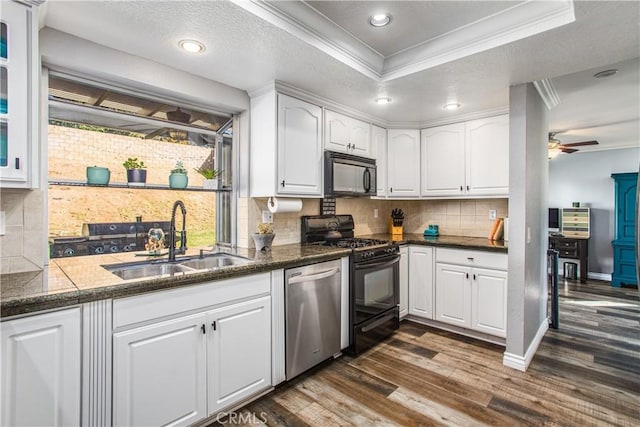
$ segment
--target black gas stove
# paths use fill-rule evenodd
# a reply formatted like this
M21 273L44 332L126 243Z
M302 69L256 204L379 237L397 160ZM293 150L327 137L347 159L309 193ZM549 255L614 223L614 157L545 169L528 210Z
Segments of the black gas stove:
M350 265L350 335L351 351L357 354L375 345L389 336L399 327L399 246L389 241L354 237L354 221L352 215L319 215L315 216L303 216L301 227L301 243L312 244L341 248L351 248Z

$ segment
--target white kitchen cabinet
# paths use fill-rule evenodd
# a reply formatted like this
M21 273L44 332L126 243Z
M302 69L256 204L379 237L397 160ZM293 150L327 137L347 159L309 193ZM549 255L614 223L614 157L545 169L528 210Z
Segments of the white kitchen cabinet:
M507 292L507 272L498 270L474 268L472 272L472 293L471 297L472 305L471 309L472 317L471 328L478 331L493 335L504 337L506 336L506 314Z
M448 196L508 196L509 164L509 115L503 115L421 130L421 195L429 197Z
M508 195L509 181L509 115L501 115L467 122L465 126L466 152L466 189L468 195Z
M405 317L409 312L408 308L409 294L409 251L408 247L404 246L400 248L399 282L400 292L399 298L400 302L399 307L399 314L401 319Z
M80 308L74 308L1 322L2 348L2 426L71 426L80 424L81 382L81 345Z
M385 197L387 194L387 130L377 126L372 126L372 146L373 156L376 161L377 185L377 197Z
M433 311L434 303L433 299L434 293L434 262L433 260L434 248L427 246L409 246L409 314L428 319L434 319Z
M113 342L114 360L113 393L114 425L142 426L161 425L189 425L207 416L207 403L206 316L204 312L150 325L124 332L114 334Z
M271 298L267 296L233 305L207 313L207 324L210 329L208 336L208 386L209 392L208 413L211 415L268 387L271 382Z
M388 134L387 161L387 175L388 197L397 198L406 198L415 197L420 195L420 132L417 130L407 130L389 129Z
M270 91L251 98L250 191L252 197L267 197L275 195L289 196L322 197L322 109L315 105L274 91Z
M506 337L506 310L508 285L507 274L507 254L437 248L436 253L436 267L435 290L436 295L435 310L435 320L480 332L500 337Z
M367 157L371 156L371 128L370 124L326 109L325 114L325 137L324 150L337 151Z
M455 124L426 129L421 131L421 174L422 178L421 187L421 195L426 196L440 196L461 195L465 193L465 124L460 122Z
M13 1L2 1L1 35L3 48L0 54L0 182L3 188L32 188L38 185L37 155L38 129L39 62L38 49L38 8Z

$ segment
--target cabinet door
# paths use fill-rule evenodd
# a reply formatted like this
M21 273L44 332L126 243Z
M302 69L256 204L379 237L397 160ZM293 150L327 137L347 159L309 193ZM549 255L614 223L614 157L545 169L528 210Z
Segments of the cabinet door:
M507 272L503 271L487 269L474 268L472 271L471 292L471 297L472 305L471 309L472 317L472 329L489 334L502 337L506 337L506 318L507 286Z
M209 416L271 386L271 297L267 296L209 312L207 316L208 328L212 331L208 339L208 356L209 362L208 381L209 399L208 406Z
M400 250L399 279L400 285L400 297L399 312L400 318L405 317L409 312L408 306L409 298L409 251L407 247L401 247Z
M383 197L387 195L387 130L377 126L372 126L372 140L373 156L376 161L377 185L377 197Z
M5 1L2 5L1 37L2 47L0 54L0 178L3 182L3 186L24 183L27 179L29 132L29 93L28 88L30 71L28 65L29 46L30 8L19 4L15 2Z
M284 95L278 94L278 194L293 195L322 196L322 111L320 107Z
M329 110L325 110L325 138L324 149L329 150L343 152L347 153L349 151L347 147L349 143L349 118Z
M419 196L420 178L420 139L418 130L399 130L393 129L388 131L388 149L387 177L389 190L388 197L412 197Z
M471 306L470 283L470 269L465 267L442 263L436 263L436 297L435 320L467 328L471 327Z
M457 196L465 193L465 123L454 124L422 130L421 135L421 174L422 178L421 185L421 195L426 196Z
M2 426L71 426L80 424L80 405L81 399L80 310L76 308L67 310L1 322L2 346Z
M350 152L355 155L369 157L371 154L371 124L354 119L350 119L349 126L349 141L351 145L351 149Z
M434 270L433 265L433 257L434 251L432 247L420 246L411 246L409 249L409 314L418 316L429 319L434 319L433 308L434 303L433 298L434 291L433 284L433 276Z
M206 416L206 349L205 332L206 315L201 313L154 324L114 334L113 345L113 424L120 426L174 426L189 425Z
M466 183L469 195L508 195L509 179L509 115L504 115L466 122L466 161L467 165L466 176Z

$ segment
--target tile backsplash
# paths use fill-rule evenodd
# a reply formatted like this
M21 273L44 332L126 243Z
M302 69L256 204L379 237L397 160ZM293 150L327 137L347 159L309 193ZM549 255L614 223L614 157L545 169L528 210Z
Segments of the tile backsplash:
M494 221L489 219L489 210L495 209L498 217L508 217L508 199L431 200L383 200L359 198L337 198L335 211L339 214L353 214L356 226L355 235L383 233L388 232L388 222L392 210L398 208L405 212L404 233L422 233L429 224L437 224L441 235L447 235L477 237L487 237ZM304 215L316 215L320 213L320 199L303 199L303 209L297 213L274 214L274 231L276 235L274 246L300 242L300 217ZM268 199L251 199L248 203L248 233L254 233L256 223L261 221L262 210L266 209ZM242 231L239 232L239 245L252 247L253 243L250 237L243 240ZM375 209L379 215L375 219Z

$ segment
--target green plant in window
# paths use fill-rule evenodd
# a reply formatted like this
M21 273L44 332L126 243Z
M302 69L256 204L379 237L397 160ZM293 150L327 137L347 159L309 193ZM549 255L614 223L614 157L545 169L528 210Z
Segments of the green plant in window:
M146 167L143 161L138 161L138 158L128 158L123 164L124 168L128 170L135 169L145 169Z
M184 166L182 161L177 161L175 166L171 171L171 173L188 175L187 174L188 172L187 170Z
M199 167L201 168L195 168L194 170L206 179L214 179L218 178L221 174L223 170L210 169L212 168Z

